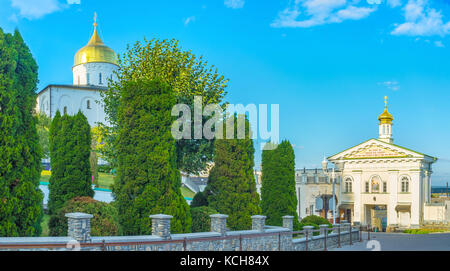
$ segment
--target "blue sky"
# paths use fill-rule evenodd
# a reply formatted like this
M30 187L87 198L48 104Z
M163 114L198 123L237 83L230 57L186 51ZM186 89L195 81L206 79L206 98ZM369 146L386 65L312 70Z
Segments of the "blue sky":
M389 96L389 110L394 116L394 143L441 158L434 166L433 185L444 185L450 178L450 118L450 52L450 0L286 0L278 1L244 0L116 1L94 0L0 0L0 27L9 32L18 27L31 49L39 65L39 89L51 83L71 83L74 52L86 44L92 32L93 13L97 12L100 33L105 43L120 54L128 44L144 38L177 38L184 48L203 56L230 80L227 99L231 103L280 104L280 137L291 141L295 146L297 168L319 167L324 154L328 156L367 140L378 136L378 116L383 110L383 96ZM256 166L260 164L260 151L256 156Z

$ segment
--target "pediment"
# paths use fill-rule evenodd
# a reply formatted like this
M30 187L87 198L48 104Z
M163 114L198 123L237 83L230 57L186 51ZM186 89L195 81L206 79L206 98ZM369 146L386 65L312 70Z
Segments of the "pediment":
M342 160L353 159L371 159L394 158L407 158L411 157L418 158L423 158L424 155L407 149L402 147L380 141L378 140L372 139L344 151L330 157L329 156L329 160L337 160L344 159Z
M372 158L396 158L407 157L411 157L413 156L406 154L408 153L403 152L390 148L378 144L372 143L374 144L367 145L366 147L357 149L355 151L351 152L344 156L342 157L345 159L351 159Z

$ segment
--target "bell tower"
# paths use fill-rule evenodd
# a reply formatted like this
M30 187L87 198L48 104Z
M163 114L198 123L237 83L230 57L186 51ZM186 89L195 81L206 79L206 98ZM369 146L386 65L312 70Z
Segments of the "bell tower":
M384 97L385 101L385 109L383 113L378 117L379 123L379 140L392 144L393 142L392 131L393 121L394 119L392 115L388 112L387 107L387 101L388 97L386 96Z

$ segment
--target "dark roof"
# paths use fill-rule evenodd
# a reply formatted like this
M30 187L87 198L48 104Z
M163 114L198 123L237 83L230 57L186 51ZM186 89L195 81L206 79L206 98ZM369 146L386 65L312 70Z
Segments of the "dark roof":
M60 88L70 88L74 89L87 90L95 91L104 90L102 91L109 89L106 87L97 86L89 85L73 85L55 84L50 84L37 93L37 95L39 95L44 91L49 88L53 87Z

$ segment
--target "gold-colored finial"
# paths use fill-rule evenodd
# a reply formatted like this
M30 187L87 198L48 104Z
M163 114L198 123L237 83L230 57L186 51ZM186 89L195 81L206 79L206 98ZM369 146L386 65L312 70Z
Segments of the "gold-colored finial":
M94 25L93 23L94 27L97 27L97 14L98 13L94 12Z
M385 109L384 111L379 117L380 124L392 124L393 118L393 116L388 112L387 107L387 103L388 97L386 96L384 97L385 103Z

